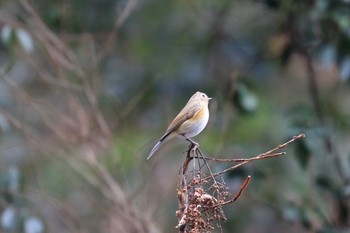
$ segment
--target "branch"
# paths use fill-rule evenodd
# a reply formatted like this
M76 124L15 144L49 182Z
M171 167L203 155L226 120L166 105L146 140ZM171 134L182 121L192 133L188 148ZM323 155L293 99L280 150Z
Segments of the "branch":
M242 184L238 192L230 199L229 189L226 185L223 176L220 181L217 177L225 173L238 167L251 162L257 160L275 157L286 154L286 152L276 152L279 150L285 148L294 141L305 137L305 134L299 134L288 141L266 152L252 158L232 159L216 159L204 157L199 147L198 143L189 140L191 143L187 151L186 156L180 169L177 193L179 210L175 212L178 219L178 225L175 227L178 228L180 233L191 232L200 232L214 229L213 221L225 221L227 220L223 211L222 207L230 204L236 201L240 196L251 180L251 176L248 176ZM208 161L221 162L239 162L237 164L217 173L212 174ZM197 163L193 163L193 168L189 171L190 162L196 159ZM203 172L203 168L206 168L207 175Z
M229 159L212 158L206 157L195 157L197 158L206 160L210 161L221 162L246 162L248 161L259 160L274 157L284 155L287 153L285 152L280 152L276 153L268 155L258 157L248 158Z
M251 178L250 174L245 180L241 186L240 189L236 195L230 200L221 204L221 206L227 205L232 203L236 201L240 196L245 188L246 188L249 183L251 179Z
M305 137L305 134L300 134L296 136L292 136L294 137L288 141L284 143L279 145L273 149L259 155L255 157L247 159L238 159L243 161L220 172L213 174L214 177L219 176L227 172L232 170L249 163L253 161L268 158L275 157L286 154L286 152L274 153L277 151L286 147L291 143L295 141ZM211 178L212 177L207 177L202 180L207 180Z

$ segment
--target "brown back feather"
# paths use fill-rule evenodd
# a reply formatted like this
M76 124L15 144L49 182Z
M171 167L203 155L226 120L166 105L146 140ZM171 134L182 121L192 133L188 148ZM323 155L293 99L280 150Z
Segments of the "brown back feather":
M170 124L166 132L162 137L160 140L161 141L162 141L170 134L177 129L187 120L191 118L198 113L201 108L201 103L198 102L198 103L193 104L190 108L186 108L187 104L180 112Z

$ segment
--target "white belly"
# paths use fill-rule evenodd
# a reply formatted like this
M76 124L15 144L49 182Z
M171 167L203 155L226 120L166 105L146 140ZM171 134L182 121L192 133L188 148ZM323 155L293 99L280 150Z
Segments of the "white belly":
M202 119L200 120L194 121L190 121L184 122L182 126L181 127L181 131L185 133L182 134L187 138L191 138L199 134L206 126L208 122L209 118L209 113L206 113ZM208 109L205 110L208 112Z

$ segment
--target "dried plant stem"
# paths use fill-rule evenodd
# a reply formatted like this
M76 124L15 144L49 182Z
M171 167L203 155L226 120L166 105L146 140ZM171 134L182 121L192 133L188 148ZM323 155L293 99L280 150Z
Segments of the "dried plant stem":
M278 156L286 154L285 152L275 153L277 151L288 146L288 145L296 140L300 139L305 137L305 134L300 134L296 136L295 136L290 140L284 143L279 145L275 148L271 150L261 154L255 157L246 159L243 159L243 162L240 162L240 163L230 167L220 172L213 174L214 177L219 176L227 172L232 170L249 163L256 160L264 159ZM204 179L211 179L208 177Z
M247 186L249 183L251 179L251 176L248 176L241 186L239 190L235 196L230 200L221 204L222 206L233 203L234 202L239 198L243 191Z
M227 220L223 211L222 207L233 203L238 199L251 180L251 176L247 176L245 180L240 187L239 191L231 198L228 197L232 195L228 191L228 187L226 187L224 179L221 175L236 168L257 160L275 157L286 154L286 152L276 152L286 147L291 143L306 136L303 134L299 134L288 141L266 152L252 158L234 159L220 159L204 157L197 143L190 141L191 143L187 151L186 156L179 171L177 195L179 208L176 214L178 221L177 227L180 233L191 232L209 232L214 228L213 221L225 221ZM237 162L239 163L217 173L213 173L209 165L208 161L215 162ZM197 169L194 162L193 170L189 170L189 164L193 161L198 161ZM207 168L208 176L203 172L203 168ZM216 179L220 176L221 180Z

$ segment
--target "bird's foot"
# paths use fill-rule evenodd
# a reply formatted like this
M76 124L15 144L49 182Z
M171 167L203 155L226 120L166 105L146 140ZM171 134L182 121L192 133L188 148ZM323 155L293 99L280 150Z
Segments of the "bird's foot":
M190 146L191 149L196 150L199 148L199 144L198 143L194 141L189 138L187 138L185 139L191 143Z

